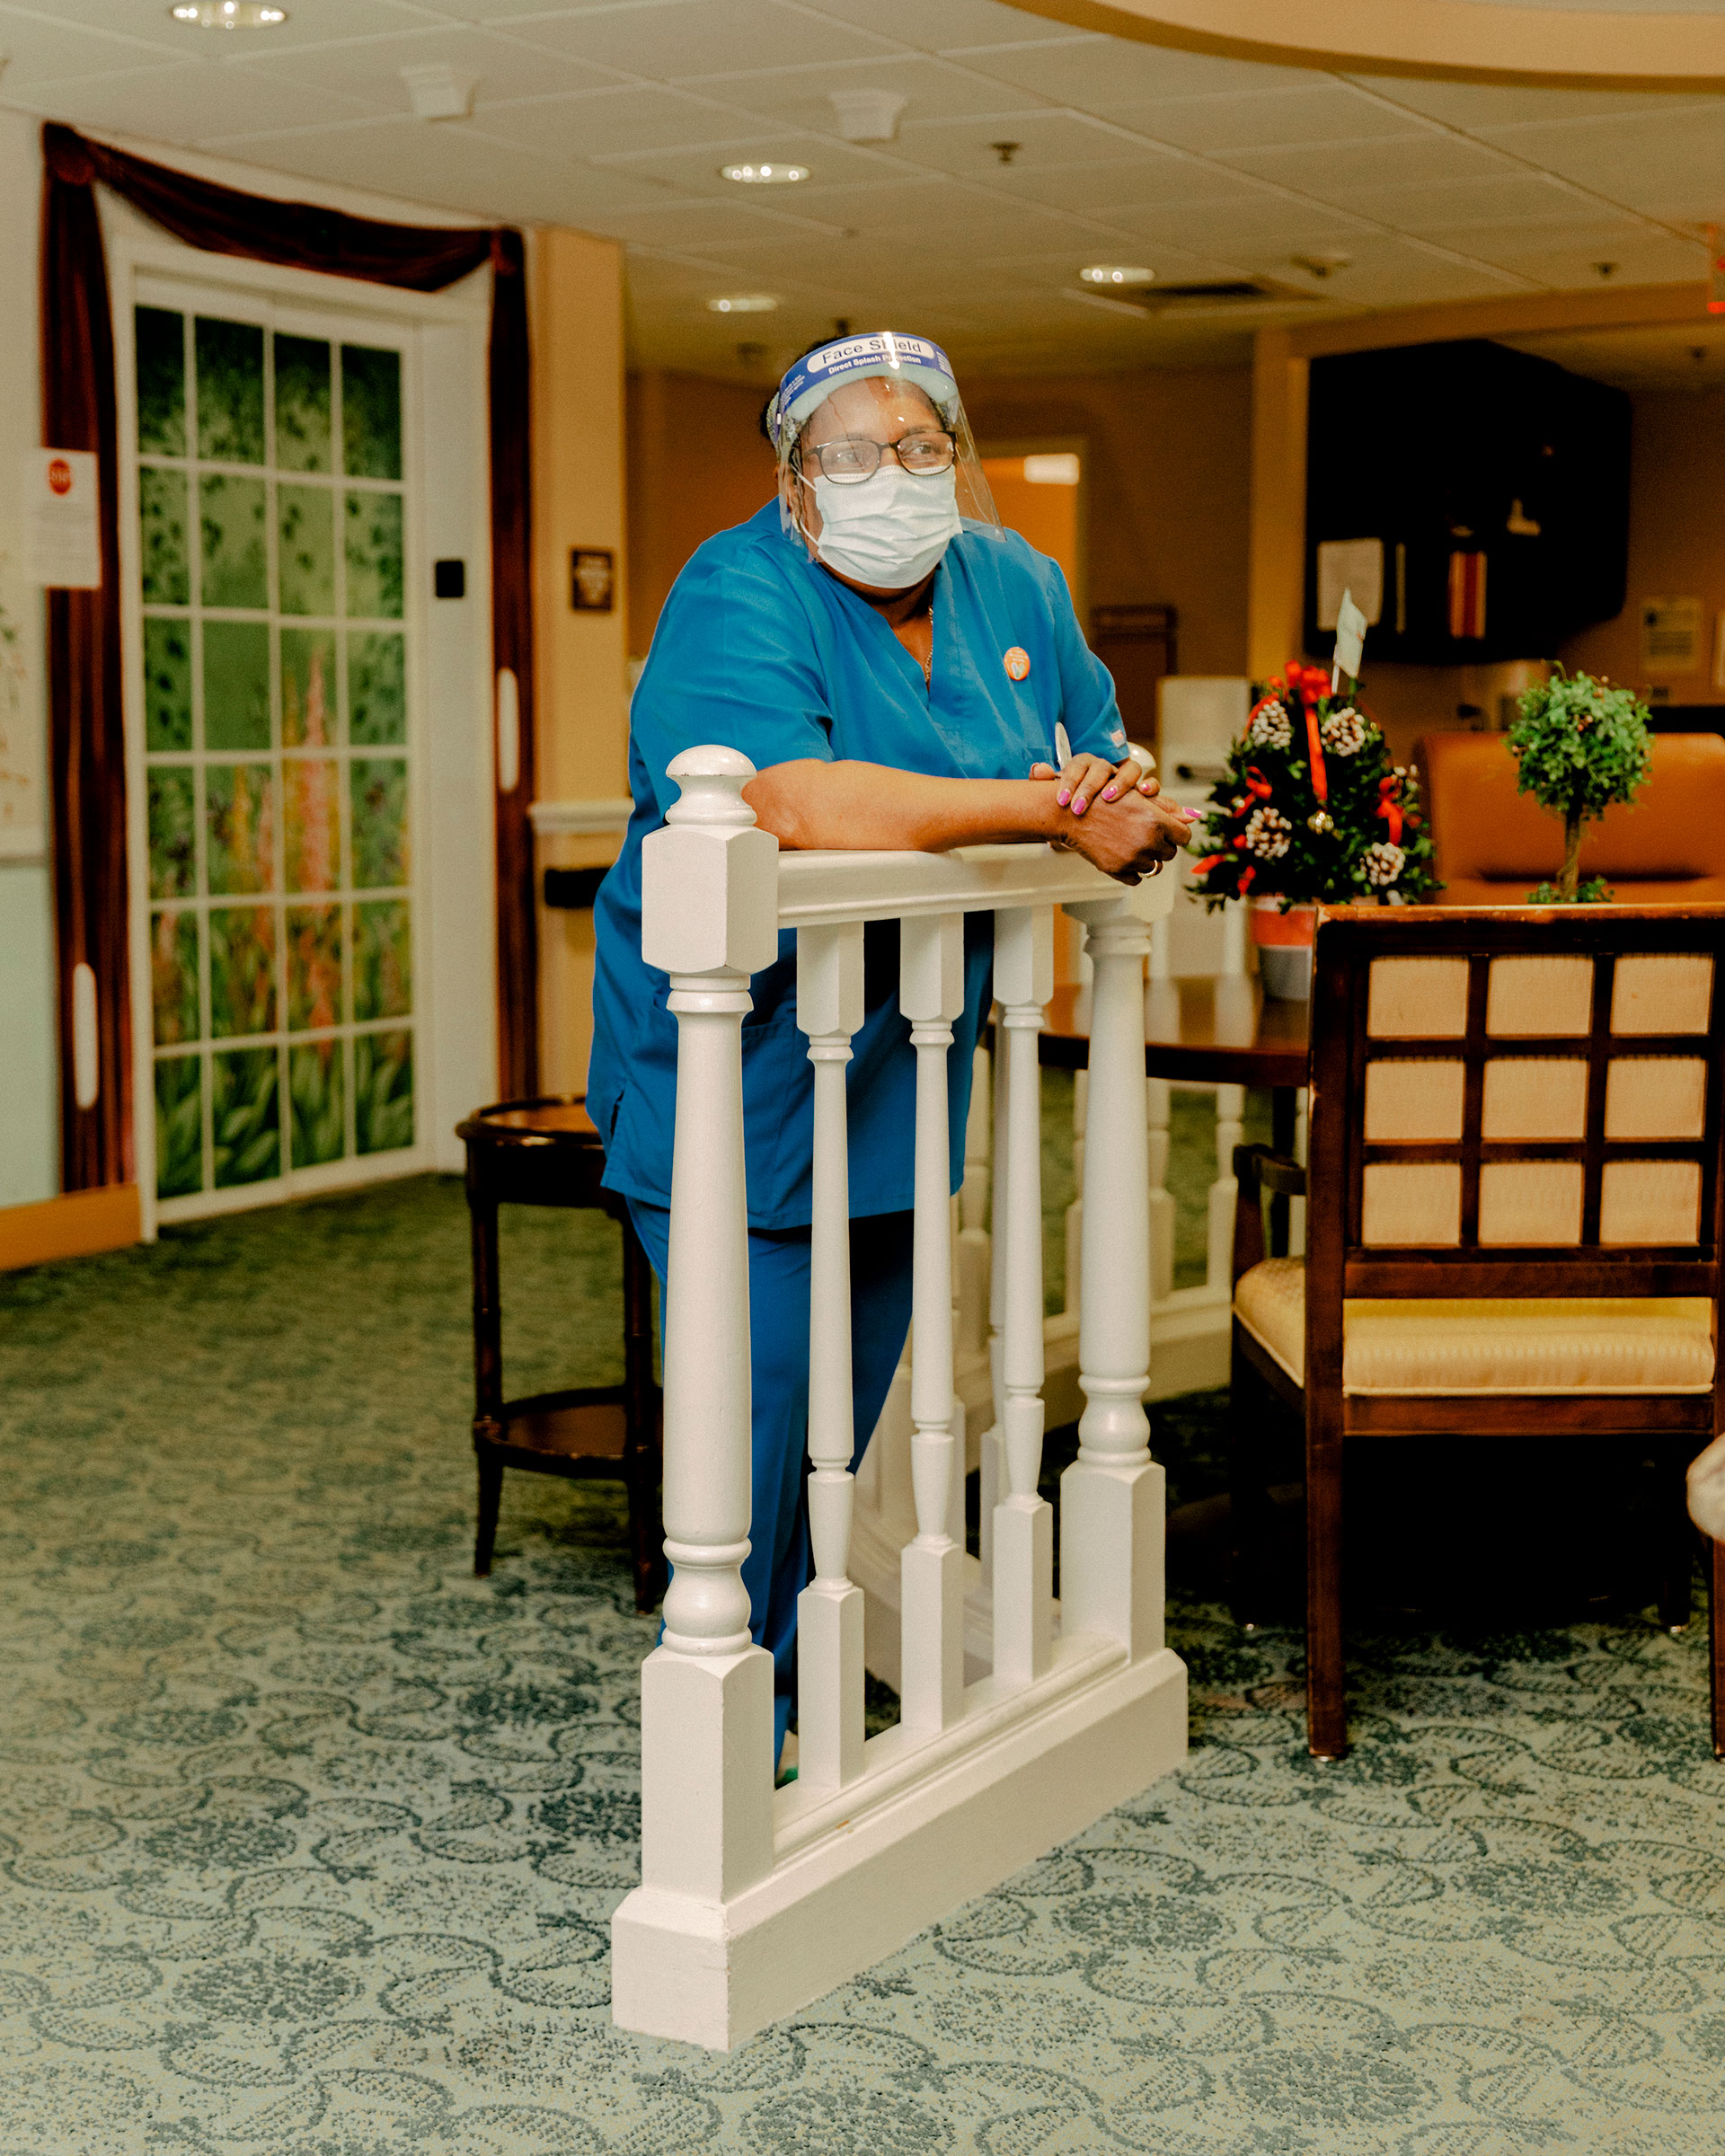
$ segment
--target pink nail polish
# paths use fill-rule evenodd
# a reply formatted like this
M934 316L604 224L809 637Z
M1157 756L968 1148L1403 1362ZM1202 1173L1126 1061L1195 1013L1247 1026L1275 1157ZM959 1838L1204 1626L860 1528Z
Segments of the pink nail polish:
M1112 800L1117 798L1118 789L1111 787L1104 790L1101 798L1105 800Z
M1057 805L1066 806L1069 803L1071 797L1069 792L1063 790L1057 794Z
M1084 796L1078 796L1073 803L1074 813L1080 816L1084 814L1088 805Z

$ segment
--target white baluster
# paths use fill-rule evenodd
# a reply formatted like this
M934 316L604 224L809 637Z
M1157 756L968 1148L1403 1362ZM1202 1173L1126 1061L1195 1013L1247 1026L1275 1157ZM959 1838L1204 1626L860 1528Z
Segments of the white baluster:
M1243 1139L1245 1089L1238 1084L1217 1083L1216 1090L1216 1177L1208 1192L1207 1285L1213 1294L1226 1294L1230 1286L1237 1187L1233 1170L1234 1149Z
M1039 1033L1052 989L1052 921L1049 908L998 911L995 917L995 985L1004 1012L1000 1032L1007 1069L1005 1120L999 1148L1007 1164L1005 1219L996 1229L1006 1243L1003 1371L1005 1391L1001 1427L1007 1491L995 1508L994 1543L994 1664L995 1675L1013 1684L1027 1683L1047 1672L1051 1656L1053 1530L1052 1509L1037 1493L1044 1430L1044 1325L1041 1233Z
M806 1490L815 1577L798 1599L799 1780L805 1786L832 1789L857 1778L863 1757L864 1595L848 1577L854 1492L851 1462L854 1452L845 1066L851 1059L850 1039L863 1020L863 930L856 923L798 931L797 1023L808 1036L814 1076L808 1449L813 1467Z
M1153 1301L1160 1302L1173 1290L1175 1207L1166 1180L1171 1146L1172 1087L1166 1080L1152 1080L1147 1082L1147 1151L1149 1187L1148 1208L1151 1261L1151 1293Z
M1083 1183L1087 1125L1088 1073L1082 1068L1074 1072L1073 1134L1072 1155L1075 1195L1063 1217L1066 1267L1063 1310L1066 1315L1075 1314L1081 1307L1082 1294ZM1081 924L1071 923L1075 930Z
M990 1243L986 1224L990 1171L991 1068L987 1050L979 1044L973 1056L971 1093L965 1135L965 1169L959 1200L960 1220L956 1256L958 1314L956 1330L960 1351L969 1356L987 1351Z
M1001 1449L1005 1393L1003 1359L1004 1326L1006 1242L1004 1230L1008 1164L1004 1142L1006 1125L1006 1061L1004 1034L996 1028L996 1051L993 1062L992 1120L994 1144L988 1347L994 1420L981 1440L979 1463L979 1551L984 1584L993 1590L994 1515L1003 1483Z
M684 752L668 768L683 794L643 850L642 958L669 974L678 1047L663 1365L665 1551L675 1570L665 1597L662 1640L642 1666L642 1886L715 1902L765 1875L772 1866L773 1665L769 1653L750 1642L748 1595L740 1576L750 1524L750 1401L748 1276L740 1034L751 976L777 956L777 846L740 797L755 767L734 750L705 747Z
M936 1730L959 1719L963 1692L963 1548L947 1531L954 1448L951 1167L947 1072L951 1022L963 1009L964 968L962 915L908 917L901 922L901 1003L916 1052L912 1399L912 1475L918 1533L901 1553L901 1719L907 1727Z
M1089 1131L1085 1186L1085 1291L1080 1323L1080 1382L1088 1402L1079 1426L1080 1454L1062 1477L1062 1631L1099 1630L1120 1639L1134 1658L1162 1647L1164 1477L1147 1450L1148 1423L1141 1402L1148 1383L1150 1259L1147 1209L1138 1196L1148 1185L1147 1107L1144 1043L1143 960L1149 935L1121 898L1076 907L1089 925L1087 950L1095 968L1091 1023Z

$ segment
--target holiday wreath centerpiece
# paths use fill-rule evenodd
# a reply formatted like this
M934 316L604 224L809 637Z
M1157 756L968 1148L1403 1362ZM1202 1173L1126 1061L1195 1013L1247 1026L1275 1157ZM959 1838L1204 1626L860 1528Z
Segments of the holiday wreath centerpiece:
M1329 668L1293 662L1259 691L1244 731L1229 750L1225 773L1213 791L1196 844L1203 850L1191 869L1196 895L1213 909L1230 898L1244 898L1267 992L1296 998L1309 994L1315 907L1319 902L1415 902L1437 888L1414 768L1392 764L1382 731L1358 702L1356 680L1337 680Z
M1519 719L1508 736L1508 747L1520 766L1517 791L1530 794L1564 822L1564 857L1556 885L1546 880L1527 896L1533 904L1606 902L1611 892L1603 877L1579 879L1579 858L1585 824L1598 819L1610 805L1632 803L1647 773L1651 754L1650 714L1633 692L1581 672L1570 676L1556 666L1550 679L1526 689L1518 699Z

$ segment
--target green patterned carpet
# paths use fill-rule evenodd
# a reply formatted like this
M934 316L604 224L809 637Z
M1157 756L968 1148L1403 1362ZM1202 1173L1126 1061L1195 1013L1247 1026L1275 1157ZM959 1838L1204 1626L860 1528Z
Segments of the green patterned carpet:
M606 1922L635 1864L637 1666L654 1628L632 1612L618 1519L607 1498L542 1479L511 1478L495 1577L470 1577L466 1248L459 1187L430 1178L170 1233L159 1246L0 1280L0 1406L11 1505L0 1542L0 2143L5 2156L1052 2156L1119 2149L1191 2156L1508 2156L1515 2152L1694 2156L1725 2146L1725 1772L1707 1754L1701 1625L1674 1643L1647 1620L1524 1634L1352 1637L1358 1749L1324 1771L1303 1753L1294 1636L1238 1633L1215 1606L1175 1610L1199 1702L1189 1767L877 1968L728 2058L616 2035L606 2011ZM608 1225L529 1215L505 1249L512 1388L613 1367ZM1198 1399L1162 1411L1156 1438L1186 1498L1215 1488L1216 1401Z

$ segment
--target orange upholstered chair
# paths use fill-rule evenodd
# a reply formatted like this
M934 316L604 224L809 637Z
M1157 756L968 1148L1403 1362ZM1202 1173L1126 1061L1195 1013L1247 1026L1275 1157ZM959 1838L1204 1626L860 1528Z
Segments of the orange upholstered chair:
M1562 827L1557 817L1516 790L1517 767L1503 736L1456 732L1429 735L1415 748L1431 820L1436 871L1445 884L1435 903L1449 906L1519 906L1543 879L1556 878L1562 860ZM1620 905L1688 905L1725 902L1725 738L1712 733L1656 736L1650 773L1632 808L1614 807L1586 833L1580 856L1580 874L1605 876Z

